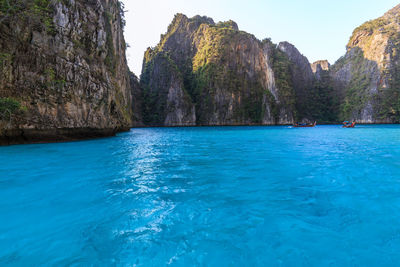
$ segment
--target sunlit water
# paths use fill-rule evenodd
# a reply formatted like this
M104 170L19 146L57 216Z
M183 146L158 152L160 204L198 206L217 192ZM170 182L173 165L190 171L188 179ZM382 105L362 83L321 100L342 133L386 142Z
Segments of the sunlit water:
M294 129L287 127L150 128L146 129L135 129L112 138L66 143L0 147L0 265L30 266L34 265L155 266L175 265L182 266L204 265L225 266L395 266L400 264L400 126L380 125L343 129L338 126L321 126L305 129Z

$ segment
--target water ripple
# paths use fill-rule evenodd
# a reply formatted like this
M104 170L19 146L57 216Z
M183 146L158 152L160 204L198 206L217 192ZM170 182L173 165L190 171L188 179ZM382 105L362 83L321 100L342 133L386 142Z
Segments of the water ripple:
M285 127L236 127L157 129L135 129L112 138L81 142L5 147L0 149L0 255L0 265L37 265L162 266L166 265L191 266L205 265L242 266L394 266L400 262L400 229L396 224L400 219L400 161L400 127L383 125L345 129L335 126L322 126L312 129L292 129Z

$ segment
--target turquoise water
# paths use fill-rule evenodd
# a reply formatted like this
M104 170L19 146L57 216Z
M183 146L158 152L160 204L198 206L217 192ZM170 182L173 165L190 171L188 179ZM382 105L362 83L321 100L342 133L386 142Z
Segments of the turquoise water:
M191 266L195 265L234 266L398 266L400 262L400 126L378 125L344 129L337 126L319 126L315 128L292 129L287 127L159 128L135 129L112 138L66 143L0 147L0 265L23 266L41 265L148 266Z

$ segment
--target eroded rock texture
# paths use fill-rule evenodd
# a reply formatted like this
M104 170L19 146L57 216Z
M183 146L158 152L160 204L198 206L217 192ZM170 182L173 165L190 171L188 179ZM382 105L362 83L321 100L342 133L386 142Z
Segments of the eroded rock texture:
M340 116L343 119L349 119L364 123L396 123L400 122L400 48L400 5L394 8L381 17L367 22L355 29L347 46L347 51L346 55L337 61L331 68L331 74L335 82L335 88L342 97Z
M144 122L153 125L173 126L178 125L220 125L263 124L267 125L278 124L289 124L293 122L295 110L293 85L283 82L289 71L287 56L268 40L261 42L252 35L239 30L237 24L232 21L216 23L210 18L197 16L189 19L185 15L177 14L170 26L166 34L162 36L160 43L155 48L146 50L141 78L145 106L143 116ZM279 57L287 60L281 65Z
M0 125L0 138L3 142L27 142L47 140L63 140L110 135L128 128L132 125L132 91L125 54L126 48L123 33L123 21L121 4L116 0L93 0L33 1L11 0L2 2L0 17Z

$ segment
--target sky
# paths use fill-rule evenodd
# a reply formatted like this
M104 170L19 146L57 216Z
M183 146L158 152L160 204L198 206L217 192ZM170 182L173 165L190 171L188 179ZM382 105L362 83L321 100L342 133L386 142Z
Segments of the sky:
M354 29L366 21L382 16L385 12L400 3L399 0L274 0L121 0L125 3L126 17L125 39L129 46L127 53L129 67L136 75L140 76L144 52L147 48L156 46L160 39L160 35L166 32L168 26L176 13L182 13L190 17L197 15L207 16L213 18L215 22L233 20L237 23L240 29L255 35L258 39L271 38L274 43L278 43L282 41L288 41L297 47L301 53L307 57L311 63L317 60L327 59L331 64L345 54L345 47Z

